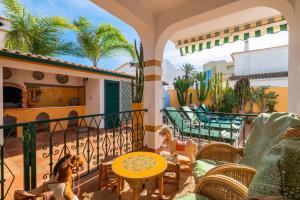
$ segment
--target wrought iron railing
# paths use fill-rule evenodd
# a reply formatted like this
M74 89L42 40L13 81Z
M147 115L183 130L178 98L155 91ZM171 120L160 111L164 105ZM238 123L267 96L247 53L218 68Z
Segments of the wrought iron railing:
M198 143L216 141L229 143L236 146L244 146L245 143L249 135L249 126L251 122L258 114L246 114L232 113L212 112L192 111L186 111L178 109L170 109L166 108L162 110L163 115L163 119L164 125L168 126L172 131L175 137L183 141L188 139L192 139Z
M80 172L80 176L84 176L98 169L101 160L111 155L120 155L124 153L137 150L143 147L144 129L143 122L145 110L135 110L116 113L89 115L56 119L11 125L0 126L0 131L5 132L4 143L0 146L1 166L0 172L1 188L0 194L2 199L13 199L13 192L17 189L22 189L29 190L47 181L52 175L54 166L58 160L69 153L79 155L84 161L84 171ZM22 138L11 137L15 131L22 129Z

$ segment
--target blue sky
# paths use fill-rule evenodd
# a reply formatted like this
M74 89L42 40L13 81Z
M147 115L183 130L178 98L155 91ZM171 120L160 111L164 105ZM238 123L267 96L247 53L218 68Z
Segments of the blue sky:
M87 0L19 0L20 3L25 5L29 11L35 15L42 16L50 16L57 15L65 17L71 22L75 20L80 16L85 16L95 25L102 23L110 23L119 28L119 29L131 43L136 39L140 39L133 28L114 16ZM202 65L210 61L217 60L224 60L231 61L231 53L243 51L244 47L244 43L241 41L206 50L196 53L181 57L178 50L176 49L174 44L169 41L166 45L164 53L164 59L167 59L177 67L179 67L185 63L192 63L198 70L202 70ZM265 48L288 44L288 32L282 32L272 35L268 35L258 38L251 38L249 43L250 45L250 50ZM131 59L125 56L116 56L118 57L102 58L98 64L98 67L109 69L114 69ZM63 56L60 58L67 60L88 65L91 65L90 60L68 56ZM70 40L75 40L75 33L71 31L67 31L64 36ZM0 4L0 9L3 10L3 9ZM2 11L0 15L4 15Z
M140 39L133 28L125 23L104 10L87 0L19 0L20 3L26 6L27 10L31 12L32 14L40 16L50 16L57 15L62 16L66 18L71 22L78 19L80 15L81 16L85 16L95 25L102 23L110 23L119 28L119 30L127 37L128 41L132 42L136 39ZM99 63L98 62L98 67L101 67L109 69L114 69L125 62L131 60L125 56L117 56L119 57L107 58L101 59ZM88 59L77 58L69 56L62 56L61 58L71 61L84 64L91 65L91 63ZM74 32L70 31L67 31L64 36L70 40L75 40L76 36ZM1 5L1 15L3 15L3 8Z

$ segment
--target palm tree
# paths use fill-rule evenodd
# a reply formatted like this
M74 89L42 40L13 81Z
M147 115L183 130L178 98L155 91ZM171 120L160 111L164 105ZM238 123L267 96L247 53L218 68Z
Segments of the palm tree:
M183 64L181 68L181 69L184 73L185 74L184 77L186 80L192 79L191 78L195 69L193 65L188 63L184 64Z
M134 50L133 45L129 44L124 35L115 27L111 25L107 24L102 24L98 26L94 26L84 17L80 17L78 21L74 21L74 25L77 30L77 41L79 46L78 48L79 52L79 56L85 57L92 61L93 65L96 67L98 62L102 57L109 56L113 56L123 54L132 56L133 60L136 60L136 58Z
M58 16L46 17L39 17L31 15L26 9L25 6L19 4L18 0L2 0L5 10L5 14L11 22L11 30L6 33L6 42L5 47L11 50L18 50L22 52L28 52L41 55L47 56L51 56L59 54L70 54L73 50L73 42L66 42L61 39L62 34L64 29L71 29L73 26L67 23L66 19Z

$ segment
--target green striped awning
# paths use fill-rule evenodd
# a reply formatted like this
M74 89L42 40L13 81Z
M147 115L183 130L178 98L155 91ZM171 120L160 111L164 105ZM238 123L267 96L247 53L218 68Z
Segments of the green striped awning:
M266 34L273 34L277 33L281 31L288 31L288 25L286 20L283 16L279 15L280 16L276 16L269 18L263 19L248 23L212 32L195 36L190 38L183 39L176 41L176 48L179 48L181 56L193 53L197 51L201 51L204 49L209 49L215 46L220 46L227 43L232 43L236 41L242 40L246 40L252 37L259 37Z

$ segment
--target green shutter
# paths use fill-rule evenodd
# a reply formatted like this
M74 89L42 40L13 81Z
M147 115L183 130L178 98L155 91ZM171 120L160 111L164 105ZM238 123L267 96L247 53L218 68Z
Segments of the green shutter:
M274 32L274 31L273 27L269 27L268 29L267 27L267 33L269 34L273 34Z
M206 48L209 49L210 49L211 45L211 42L210 41L206 43Z
M235 35L233 39L233 41L238 41L239 39L239 35Z
M180 48L180 55L183 56L184 54L183 55L183 50L184 49Z
M188 46L186 46L185 49L185 54L189 53L188 48Z
M215 46L219 46L219 42L221 42L219 40L215 40Z
M202 51L203 47L203 43L200 43L199 46L199 51Z
M249 39L250 35L249 33L244 33L244 40L245 40Z
M224 37L224 44L229 42L229 37Z
M280 26L280 31L287 31L288 27L287 28L287 24L283 24L281 25Z
M192 45L192 53L196 52L195 51L195 45Z
M261 35L261 30L257 30L256 32L255 30L255 37L260 37Z

